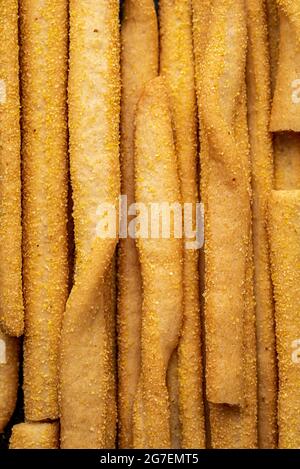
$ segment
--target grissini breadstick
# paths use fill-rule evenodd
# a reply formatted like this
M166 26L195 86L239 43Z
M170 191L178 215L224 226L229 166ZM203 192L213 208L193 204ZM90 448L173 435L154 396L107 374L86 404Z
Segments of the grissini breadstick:
M105 237L98 232L99 217L104 216L106 208L102 214L102 208L109 206L116 209L118 205L119 187L119 97L120 90L119 75L119 1L70 0L70 53L69 98L70 162L74 205L74 218L76 257L75 282L68 300L63 322L61 345L60 379L61 429L61 447L66 448L103 448L111 444L112 429L108 430L108 423L111 419L107 412L107 401L111 386L110 376L112 355L109 351L110 336L105 316L103 284L113 257L117 240L115 235Z
M182 318L182 297L183 293L182 280L183 245L182 240L175 238L173 226L170 230L170 237L161 239L137 238L143 285L142 326L141 339L142 345L140 378L134 406L134 448L171 448L169 398L166 382L168 366L171 356L178 344ZM146 204L166 202L170 204L181 202L180 187L168 100L167 91L161 76L148 83L139 102L136 119L135 146L136 202ZM171 214L171 226L174 225L174 215Z
M279 190L284 189L288 190L291 189L300 189L300 134L293 132L283 132L274 134L275 160L275 174L276 178L275 183L275 188Z
M209 153L205 152L201 158L209 158L209 162L203 162L202 171L202 193L206 193L204 198L205 212L205 285L206 371L207 395L209 402L220 404L239 405L243 404L242 375L244 296L247 251L249 242L250 208L248 159L239 154L234 127L237 102L244 80L247 35L244 3L240 1L227 0L212 3L212 21L200 79L200 101L206 104L201 109L203 124L208 137Z
M9 2L2 0L0 4L0 34L1 38L0 49L0 181L0 309L0 322L2 329L10 335L19 336L23 333L24 319L22 288L21 219L21 191L20 130L19 69L18 28L18 0L13 0Z
M273 296L271 280L266 222L268 198L273 186L273 160L272 137L268 130L270 117L270 69L269 64L266 20L263 0L247 0L248 35L249 39L248 48L247 74L248 108L248 117L250 144L250 154L252 174L253 202L253 231L255 287L257 338L258 375L258 422L259 448L274 448L276 444L276 428L277 384Z
M68 13L66 0L21 0L20 5L21 33L21 64L23 122L23 140L22 151L23 155L24 209L23 215L24 223L24 287L25 309L24 374L24 391L26 420L58 419L58 381L57 364L61 322L68 292L67 234L66 224L67 184L67 140L66 101Z
M160 0L159 6L160 26L160 44L161 48L160 59L160 70L165 79L170 91L170 101L173 119L180 177L182 198L183 203L193 204L194 216L196 203L198 199L197 156L197 131L193 49L192 36L192 6L190 0ZM179 404L182 438L181 444L183 448L201 448L205 447L204 415L202 395L202 368L201 361L200 328L199 275L199 250L184 249L184 272L183 276L184 292L183 328L178 349Z
M43 423L37 422L24 422L26 423L15 424L12 430L12 433L9 444L9 449L59 449L59 426L58 422L47 422Z
M300 268L300 190L296 191L273 191L269 206L269 227L272 267L272 276L274 287L277 347L279 366L279 391L278 410L279 448L300 448L300 435L299 431L300 419L300 397L299 393L300 381L300 361L299 357L300 339L300 319L299 315L300 303Z
M121 28L121 68L122 84L121 107L121 154L122 194L127 196L128 207L134 202L134 118L137 103L144 85L158 74L158 41L157 20L153 0L126 0L124 4L124 16ZM119 438L119 444L121 448L128 448L132 446L132 427L133 405L140 369L140 340L142 297L142 282L137 251L134 239L128 238L120 239L119 252L118 279L119 278L118 311L119 377L119 423L120 427Z
M19 378L18 380L19 357L19 344L17 339L6 335L0 330L0 433L2 433L10 419L14 411L17 398L17 393Z

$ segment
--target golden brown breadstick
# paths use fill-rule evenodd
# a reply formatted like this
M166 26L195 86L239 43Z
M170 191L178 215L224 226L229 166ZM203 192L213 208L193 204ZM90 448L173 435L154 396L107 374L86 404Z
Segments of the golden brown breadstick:
M276 444L276 424L277 385L274 313L266 223L268 198L273 186L273 162L272 137L268 130L270 117L270 72L268 52L267 31L263 0L247 0L248 35L249 39L248 48L247 74L248 94L248 115L253 196L253 226L255 291L257 335L258 381L258 416L259 448L274 448Z
M57 393L58 381L57 366L61 322L68 292L68 271L66 217L67 191L67 143L66 100L68 13L66 0L21 0L20 11L22 40L21 44L23 131L23 152L24 210L24 280L25 314L24 373L25 414L27 419L34 420L55 419L59 417Z
M10 419L14 411L16 405L18 384L19 352L19 344L17 339L7 336L0 329L0 433L2 433Z
M162 238L162 229L159 230L160 239L138 237L138 246L143 285L142 325L141 340L142 344L141 363L141 373L134 408L134 448L171 448L169 398L166 382L168 366L171 356L178 344L182 318L182 297L183 293L182 280L183 243L181 239L175 237L175 215L173 211L170 215L171 223L169 238ZM135 161L136 187L135 192L137 202L145 204L148 209L151 203L162 203L175 204L181 202L180 187L168 100L167 90L160 76L148 83L139 102L137 112L135 142L136 146Z
M144 85L158 74L158 41L157 20L153 0L126 0L124 4L124 16L121 29L121 40L122 44L121 55L122 94L121 99L121 189L122 195L127 195L127 203L129 207L134 201L134 117L137 103ZM120 240L118 273L119 285L118 307L119 381L119 447L129 449L132 445L132 426L133 406L140 370L140 347L142 295L142 282L137 251L134 239L128 237Z
M111 427L112 417L107 408L108 395L111 391L112 355L109 351L111 344L111 334L108 330L108 322L105 316L103 283L113 257L117 240L110 221L107 226L108 232L105 238L105 223L100 230L99 225L109 208L117 212L119 189L119 64L119 1L70 0L70 53L69 98L70 162L74 205L74 216L76 259L75 283L67 303L62 329L60 379L61 409L61 447L66 448L103 448L110 445L114 431Z
M0 34L1 38L0 47L0 138L0 260L0 321L2 329L9 334L19 336L23 333L24 321L22 290L21 221L21 201L20 148L19 75L18 22L18 0L8 1L0 0Z
M182 201L193 205L194 217L196 204L198 200L197 162L197 129L192 34L192 10L190 0L160 0L159 7L161 41L160 69L166 80L170 93L170 100L175 132L175 138L181 184ZM183 276L184 292L183 328L178 349L179 406L182 436L181 443L183 448L203 448L205 445L204 416L202 396L202 375L200 333L199 277L198 268L199 259L198 250L185 248L184 253L184 272Z
M272 267L272 276L274 287L277 347L279 366L279 391L278 410L279 448L300 448L300 435L299 431L300 421L300 397L299 393L300 381L300 319L299 315L300 303L300 219L300 190L296 191L273 191L269 207L269 227Z
M200 101L206 104L201 108L203 124L208 136L209 148L209 155L205 152L201 158L209 158L209 162L203 162L202 171L202 191L204 195L205 215L205 257L206 271L205 316L206 338L206 376L208 400L213 403L241 405L243 400L242 383L242 360L243 338L244 294L247 251L249 240L250 212L249 181L249 166L248 155L240 154L235 135L235 115L237 107L237 98L244 82L246 42L245 4L241 1L226 0L212 3L212 22L200 80ZM232 34L228 35L229 27Z
M15 425L12 430L12 434L10 439L9 446L10 449L59 449L59 426L58 422L49 423L31 422L26 422Z

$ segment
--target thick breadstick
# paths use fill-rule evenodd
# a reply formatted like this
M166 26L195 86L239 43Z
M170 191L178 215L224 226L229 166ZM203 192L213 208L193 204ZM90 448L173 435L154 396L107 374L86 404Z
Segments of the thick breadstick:
M143 282L141 374L134 406L134 448L171 448L170 428L169 396L166 384L167 370L171 356L178 344L182 318L182 301L183 291L182 282L183 242L174 236L174 214L171 214L171 222L170 237L160 239L138 238L138 246ZM147 84L137 109L135 142L136 146L135 163L136 185L136 202L145 204L149 208L150 203L181 203L180 187L168 100L167 91L162 78L156 78Z
M23 333L24 321L22 290L21 219L20 133L19 66L18 31L18 0L8 1L0 0L0 35L1 39L0 46L0 323L3 330L11 335L19 336Z
M300 197L300 191L273 191L269 208L269 227L272 267L272 277L274 286L277 346L279 365L279 395L278 406L279 448L300 448L300 396L299 392L300 382L300 319L299 313L300 307Z
M212 5L212 23L202 68L199 98L206 105L201 108L203 125L208 135L209 151L202 154L202 192L204 196L205 212L205 284L206 370L207 394L209 402L224 404L239 405L243 402L242 381L242 360L243 338L244 295L247 251L249 239L250 211L249 182L249 165L248 156L239 153L234 127L237 102L244 80L245 67L246 35L245 7L243 1L226 0L222 2L214 1ZM203 161L206 156L208 161Z
M23 126L23 152L24 210L24 280L25 314L24 374L25 419L35 420L54 419L59 417L57 396L58 380L57 365L61 322L68 292L67 234L66 224L67 184L67 141L66 100L68 13L66 0L21 0L20 5L21 27L22 40L21 45Z
M280 33L279 56L279 61L276 79L276 85L273 99L271 119L270 127L272 131L300 131L300 43L297 39L297 32L291 21L291 18L286 16L284 12L280 10Z
M259 444L260 448L274 448L276 444L276 425L277 385L274 313L266 222L268 198L273 186L273 162L272 137L268 130L270 117L270 71L268 54L267 31L263 0L247 0L248 35L249 39L248 48L247 74L248 96L248 114L253 195L253 226L255 289L257 332L258 380L258 416Z
M197 129L192 34L192 10L190 0L160 0L159 7L161 41L160 70L165 77L170 93L170 100L175 132L175 138L183 203L193 204L193 214L195 218L195 208L198 201L197 154ZM184 297L183 328L178 349L179 406L182 436L182 448L203 448L205 445L204 416L202 394L202 369L201 360L200 327L199 275L198 270L199 256L197 250L190 250L186 248L184 252Z
M134 119L137 102L140 97L144 84L158 75L158 41L157 20L153 0L126 0L124 4L124 16L121 29L121 40L122 44L121 55L122 94L121 101L121 153L122 195L126 195L128 206L134 202ZM128 237L120 240L118 273L119 285L118 308L118 320L119 334L118 338L119 350L119 415L120 423L119 444L121 448L130 448L132 444L132 428L133 406L140 370L140 349L142 294L142 282L138 257L135 240Z
M0 433L2 433L10 419L14 411L16 405L18 384L19 352L19 344L17 339L7 336L0 329Z
M108 322L105 314L103 282L112 260L116 244L116 233L104 237L98 230L99 217L104 217L107 205L117 212L119 189L119 96L120 92L119 79L119 2L115 0L100 0L96 2L92 0L70 0L70 53L69 98L70 162L74 205L74 218L76 257L75 283L68 301L62 328L60 384L61 400L61 444L63 448L102 448L110 445L114 432L108 422L112 422L107 406L111 385L112 355L109 351L111 342L111 334L108 330Z
M26 422L15 425L12 430L12 434L10 439L9 446L10 449L59 449L59 426L58 422L48 423L30 422Z

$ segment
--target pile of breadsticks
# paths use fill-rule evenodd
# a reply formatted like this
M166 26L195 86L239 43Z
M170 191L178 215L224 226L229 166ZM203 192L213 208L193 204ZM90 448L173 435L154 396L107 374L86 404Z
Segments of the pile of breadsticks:
M0 0L0 432L10 436L9 448L300 448L300 0L158 0L92 0ZM204 211L204 248L187 249L186 236L176 237L174 213L169 236L143 236L139 223L133 224L135 212L129 210L128 223L136 236L99 236L99 207L112 207L120 219L120 196L125 197L129 207L165 203L182 207L192 205L192 220L201 201ZM20 385L25 397L17 402L24 410L24 422L10 424Z

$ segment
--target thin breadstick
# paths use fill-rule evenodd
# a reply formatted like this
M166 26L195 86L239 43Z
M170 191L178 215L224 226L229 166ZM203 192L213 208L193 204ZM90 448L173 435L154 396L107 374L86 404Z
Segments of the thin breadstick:
M113 357L109 351L111 344L111 332L107 331L108 323L105 313L103 284L114 254L116 243L116 233L105 237L98 230L103 206L113 208L117 212L119 189L119 96L120 92L119 75L119 2L115 0L108 2L104 0L70 0L70 49L69 104L70 159L74 207L74 219L76 258L75 282L68 300L63 322L61 345L60 376L61 430L61 448L103 448L112 443L111 415L107 409L108 395L111 391L111 369Z
M59 426L58 422L48 423L30 422L26 422L15 425L12 430L12 434L10 439L9 446L10 449L59 449Z
M121 40L122 44L121 55L122 94L121 99L121 153L122 195L126 195L128 207L134 202L134 118L137 102L140 97L144 84L158 75L158 35L156 14L153 0L126 0L124 4L124 16L121 28ZM128 448L132 447L132 428L133 406L140 370L142 288L142 282L137 250L135 244L135 240L129 237L120 240L119 251L118 277L119 281L118 309L119 381L119 447Z
M175 133L175 140L178 159L182 198L183 203L193 204L193 213L195 217L195 208L198 201L196 100L195 90L192 33L192 8L190 0L160 0L159 7L161 41L160 70L165 79L170 91L170 100ZM198 271L199 255L198 250L184 249L184 272L183 276L184 292L183 328L178 349L179 406L182 436L181 443L183 448L201 448L205 447L204 415L202 393L202 373L200 335L199 275Z
M67 185L67 140L66 99L68 19L67 0L21 0L20 5L21 33L21 64L23 124L23 142L22 146L24 191L23 195L24 243L24 287L25 311L24 376L25 418L33 421L58 418L58 350L62 317L68 292L67 232L66 227Z
M268 50L266 20L263 0L247 0L248 35L249 39L247 68L248 114L252 176L253 200L253 232L254 254L255 291L257 332L258 382L258 416L259 448L274 448L276 444L276 426L277 384L273 295L271 281L268 242L266 225L267 209L267 203L273 184L273 160L272 137L268 130L270 117L270 70L268 56Z
M24 318L22 288L21 219L21 199L20 124L19 73L18 24L18 0L8 1L0 0L0 34L1 38L0 47L0 146L0 292L0 323L3 330L11 335L18 336L22 335L24 326Z
M166 382L169 361L178 344L182 318L182 304L183 290L182 281L183 245L182 240L174 237L175 214L171 215L170 237L159 239L138 237L138 247L143 283L141 373L134 408L134 448L171 448L169 398ZM135 191L136 201L149 207L149 204L166 202L172 204L181 202L180 187L168 100L167 91L162 78L156 78L147 84L139 103L137 112L135 142L136 146L135 161L136 187Z
M277 347L279 366L279 387L278 410L279 442L279 448L300 448L300 435L299 431L300 421L300 397L299 393L300 383L300 320L299 314L300 304L300 240L300 190L296 191L273 191L269 207L269 228L272 264L272 276L274 287Z
M205 104L201 110L203 124L208 137L209 153L204 152L202 156L202 191L204 195L205 215L205 316L206 340L206 379L208 400L213 403L239 405L243 404L242 376L244 295L247 252L249 240L250 212L249 179L249 158L239 154L239 149L235 136L234 124L237 101L244 79L245 68L246 34L245 8L243 1L226 0L212 3L212 23L202 68L199 100ZM210 161L204 162L205 155Z
M19 362L19 344L18 339L7 336L0 329L0 433L3 432L13 413L16 405L18 384L19 382L18 376Z

